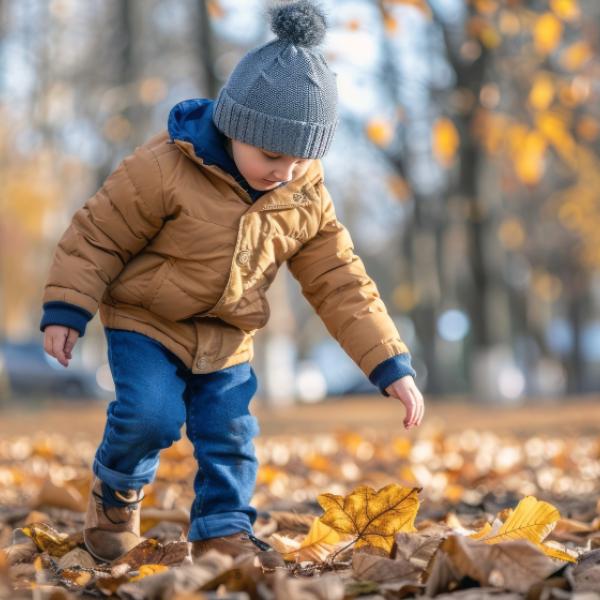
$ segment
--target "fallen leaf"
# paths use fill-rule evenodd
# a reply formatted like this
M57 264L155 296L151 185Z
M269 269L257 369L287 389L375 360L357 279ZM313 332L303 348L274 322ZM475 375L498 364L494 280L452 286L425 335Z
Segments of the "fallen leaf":
M42 522L40 523L33 523L19 529L21 532L31 538L37 546L39 550L48 552L51 556L61 557L70 551L77 543L74 538L64 533L59 532L50 525Z
M421 488L405 488L396 484L391 484L377 491L367 486L360 486L345 497L329 494L322 494L316 499L326 512L319 519L340 533L353 535L356 539L356 548L367 545L378 547L389 553L393 545L394 534L403 531L415 531L414 522L419 506L418 493Z
M275 598L282 599L315 600L343 600L345 596L344 584L342 580L338 575L330 574L326 574L316 578L291 578L282 572L276 572L273 587Z
M61 557L57 562L57 566L61 569L66 569L72 567L96 568L96 561L86 550L76 547Z
M138 581L146 577L167 571L169 568L168 566L159 564L145 564L140 566L139 573L137 576L132 577L129 581L132 582Z
M367 580L379 583L402 580L406 583L420 583L422 569L404 560L396 560L389 558L363 553L355 553L352 559L352 570L355 578L361 580Z
M185 541L170 542L164 545L154 539L150 539L142 542L128 552L111 563L111 573L115 576L121 575L129 570L137 570L141 565L146 564L177 565L181 563L189 557L190 551L189 543Z
M515 540L505 541L490 545L461 536L451 536L440 545L440 554L446 554L449 559L452 569L461 578L466 575L477 581L482 585L490 585L518 592L525 592L535 583L544 579L562 567L564 563L555 560L545 555L538 545L526 540Z
M408 562L419 569L425 569L438 549L442 542L447 536L436 533L433 535L427 535L423 533L411 533L401 532L395 534L393 547L391 555L396 561L403 560Z

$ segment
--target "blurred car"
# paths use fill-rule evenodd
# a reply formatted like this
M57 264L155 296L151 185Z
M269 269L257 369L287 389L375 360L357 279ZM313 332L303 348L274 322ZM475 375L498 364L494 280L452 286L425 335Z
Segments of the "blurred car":
M8 390L11 395L52 395L71 398L102 398L102 389L97 384L95 374L77 365L74 359L66 369L54 358L45 353L41 341L35 340L27 342L6 341L0 344L0 362L4 376L8 382Z

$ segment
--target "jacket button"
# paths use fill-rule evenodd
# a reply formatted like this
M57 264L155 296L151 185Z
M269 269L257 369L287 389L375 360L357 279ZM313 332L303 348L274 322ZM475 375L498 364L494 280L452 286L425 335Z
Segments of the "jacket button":
M250 255L249 251L245 250L243 250L238 253L237 257L237 261L238 265L243 266L247 264L249 260Z
M202 357L197 361L196 366L201 369L202 369L206 367L207 361L206 357Z
M293 201L298 203L303 201L305 197L304 194L300 193L301 192L297 192L293 194Z

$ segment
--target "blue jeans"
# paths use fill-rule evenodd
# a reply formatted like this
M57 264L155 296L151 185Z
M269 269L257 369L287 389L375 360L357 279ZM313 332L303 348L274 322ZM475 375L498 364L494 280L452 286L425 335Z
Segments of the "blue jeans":
M108 358L116 389L116 400L109 403L104 434L94 458L93 473L114 490L138 489L154 480L159 462L159 451L181 438L181 428L184 423L199 467L194 480L195 498L191 508L188 540L192 541L244 531L251 533L257 513L249 504L255 487L257 465L252 438L260 433L256 418L249 413L249 404L257 388L256 374L248 362L208 374L193 374L177 357L158 342L140 333L116 329L105 328L108 345Z

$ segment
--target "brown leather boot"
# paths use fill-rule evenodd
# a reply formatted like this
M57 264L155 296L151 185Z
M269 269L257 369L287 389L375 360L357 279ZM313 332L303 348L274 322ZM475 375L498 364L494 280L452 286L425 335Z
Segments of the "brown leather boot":
M108 562L115 560L146 539L140 536L140 524L141 502L143 495L142 491L128 490L126 492L114 491L115 498L124 503L125 506L112 506L104 502L101 479L94 478L84 524L83 537L86 548L97 559Z
M214 549L221 553L234 557L244 554L258 554L271 548L268 544L250 535L246 532L237 532L230 535L205 539L192 542L192 559L198 558L208 551Z

